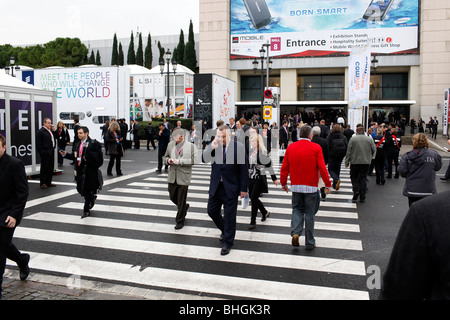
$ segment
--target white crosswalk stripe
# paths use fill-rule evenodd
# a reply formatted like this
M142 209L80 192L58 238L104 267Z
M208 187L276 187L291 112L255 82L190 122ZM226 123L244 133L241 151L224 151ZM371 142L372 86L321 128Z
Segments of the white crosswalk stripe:
M122 176L120 181L128 181L117 188L112 182L99 194L90 218L80 219L83 204L74 197L69 201L25 217L20 228L16 229L15 238L29 241L32 259L30 265L33 269L70 276L71 267L76 266L80 276L109 281L116 281L155 288L187 291L233 298L280 299L369 299L365 286L366 267L364 261L355 259L363 249L359 234L357 205L351 202L351 186L347 168L341 170L341 190L332 192L320 205L315 224L315 236L317 248L308 253L303 247L293 248L290 243L291 192L287 193L269 182L269 193L260 198L272 215L264 222L258 221L255 232L247 229L250 219L250 209L238 210L235 246L228 256L220 256L219 230L213 224L206 211L208 197L210 166L202 164L194 166L192 182L189 187L188 197L189 209L185 226L179 230L174 229L176 208L169 198L166 174L155 175L152 171L128 180ZM41 243L51 244L57 252L39 251ZM99 253L97 259L88 258L87 252L94 250ZM311 274L320 278L325 277L326 281L313 282ZM358 288L346 284L355 282L362 283ZM121 261L120 256L131 257ZM285 269L288 276L281 276ZM303 235L299 243L304 244ZM252 274L255 267L259 272ZM278 174L280 167L275 165Z

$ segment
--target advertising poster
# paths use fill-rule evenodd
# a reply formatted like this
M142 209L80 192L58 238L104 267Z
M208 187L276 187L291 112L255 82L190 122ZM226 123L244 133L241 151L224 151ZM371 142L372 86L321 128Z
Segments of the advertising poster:
M269 43L271 56L278 57L320 56L335 55L348 55L353 47L359 46L369 39L371 52L389 54L414 53L418 52L419 0L291 0L287 1L277 0L231 0L231 59L250 58L259 57L259 51L262 44Z
M212 74L196 74L194 77L194 91L193 95L194 103L193 117L194 121L199 121L207 123L208 128L213 128L213 109L212 100L213 102L212 93Z
M32 165L32 155L31 132L31 101L24 101L10 100L11 134L11 156L21 159L25 165Z
M349 109L358 109L369 104L370 78L371 58L370 47L368 45L358 48L353 48L349 57L348 83L349 85Z
M52 103L39 102L35 102L35 123L36 133L43 125L43 119L48 118L52 119L52 123L55 127L56 129L57 125L57 121L56 124L53 118L53 107ZM36 152L36 162L38 165L41 161L40 156L38 152Z
M150 74L144 74L142 75L134 75L131 77L132 85L132 95L130 113L130 118L140 121L150 121L152 117L160 117L162 113L167 114L167 108L162 108L166 105L165 96L165 92L164 77L160 75Z
M1 134L6 137L6 126L5 101L4 99L0 99L0 134Z
M214 82L213 89L213 103L214 107L213 110L214 114L213 118L215 122L222 119L225 123L228 123L230 118L235 116L235 107L234 86L234 82L228 79L215 75L213 75L212 81Z
M90 128L90 136L95 139L101 140L101 132L100 127L105 121L94 121L94 119L116 117L118 113L118 68L112 67L110 68L92 68L38 69L34 70L34 85L45 90L56 91L57 103L58 108L57 113L57 119L52 119L55 123L61 120L68 124L72 124L74 116L78 116L80 121L80 125L84 125ZM72 142L73 140L73 131L69 130ZM23 78L30 75L22 74Z
M448 129L450 122L450 110L449 112L450 104L450 89L446 89L444 93L444 107L443 126L443 135L448 135ZM1 108L1 104L0 106Z

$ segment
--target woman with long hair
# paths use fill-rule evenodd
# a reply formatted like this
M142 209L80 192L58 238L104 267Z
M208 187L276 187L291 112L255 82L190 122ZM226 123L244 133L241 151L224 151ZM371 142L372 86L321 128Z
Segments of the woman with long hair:
M268 170L275 185L277 186L279 182L272 167L271 158L267 155L267 151L263 140L261 134L252 134L249 138L250 147L249 150L249 195L251 202L251 221L248 229L254 229L256 226L256 219L258 210L262 212L262 217L261 221L265 221L270 214L266 209L260 199L260 195L263 193L268 193L268 187L267 183L266 170Z
M110 161L108 165L107 171L107 175L112 176L112 170L116 161L116 172L118 176L122 176L121 165L121 158L124 154L122 143L123 138L121 138L120 131L120 125L116 122L111 122L111 123L105 137L105 141L107 145L107 149L110 156Z
M429 145L428 139L424 133L418 133L413 136L413 149L402 156L398 169L400 175L406 179L403 191L403 195L408 197L409 207L414 202L437 193L435 182L436 178L436 172L440 170L442 166L442 160L440 155L436 151L428 149Z
M66 146L70 144L70 136L68 131L65 125L62 121L58 121L56 131L54 131L54 136L57 141L58 153L58 164L59 166L63 165L63 158L59 152L60 151L65 151Z

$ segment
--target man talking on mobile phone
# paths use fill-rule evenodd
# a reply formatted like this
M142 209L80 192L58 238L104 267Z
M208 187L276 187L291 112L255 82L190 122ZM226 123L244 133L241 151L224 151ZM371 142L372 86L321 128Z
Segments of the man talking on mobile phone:
M221 240L222 244L221 255L227 255L230 251L233 245L236 231L236 216L239 196L244 199L247 194L248 180L248 158L246 157L245 146L232 138L231 131L228 126L221 125L217 130L215 138L209 145L203 153L203 161L207 163L211 162L211 176L207 209L208 214L215 224L217 228L221 230ZM222 217L221 210L223 204L224 209L224 213Z

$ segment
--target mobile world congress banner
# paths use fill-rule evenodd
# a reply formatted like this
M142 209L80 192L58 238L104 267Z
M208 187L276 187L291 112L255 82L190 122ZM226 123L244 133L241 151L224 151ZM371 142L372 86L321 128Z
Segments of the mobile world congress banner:
M418 52L419 0L270 0L231 0L231 59L259 57L259 52L262 44L270 43L271 56L284 57L342 55L348 55L354 46L362 46L369 38L372 53L394 54Z
M354 131L358 123L362 123L365 124L364 115L367 110L369 105L370 83L370 75L371 59L370 45L366 42L365 46L352 48L349 58L348 73L349 94L348 103L348 123Z

